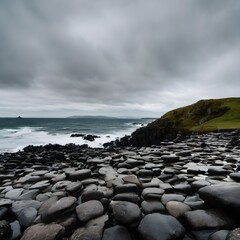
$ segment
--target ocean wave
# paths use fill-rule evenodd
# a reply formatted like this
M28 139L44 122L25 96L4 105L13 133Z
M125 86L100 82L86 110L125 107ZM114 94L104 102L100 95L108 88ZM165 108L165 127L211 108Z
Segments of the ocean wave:
M4 129L0 130L0 153L7 152L15 152L21 150L25 147L29 145L45 145L50 143L53 144L59 144L64 145L70 143L79 144L79 145L83 144L87 144L91 147L102 147L104 143L115 140L119 137L122 137L132 132L133 128L129 128L128 131L119 131L112 133L100 134L96 134L101 137L96 139L92 142L88 141L81 138L73 138L69 136L72 134L66 133L53 133L49 132L42 128L36 127L23 127L16 129Z

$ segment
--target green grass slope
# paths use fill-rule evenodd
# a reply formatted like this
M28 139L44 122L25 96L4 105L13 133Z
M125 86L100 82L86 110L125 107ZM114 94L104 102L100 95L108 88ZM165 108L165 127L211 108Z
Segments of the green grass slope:
M146 126L135 131L132 135L132 145L139 146L149 146L153 144L157 144L161 141L165 139L173 139L180 134L184 135L193 132L203 133L206 132L223 130L236 129L240 129L240 98L225 98L223 99L217 99L201 100L191 105L173 110L165 114L160 118Z
M201 132L223 130L240 128L240 98L226 98L224 99L219 99L201 100L196 103L192 105L177 109L169 112L163 115L161 119L166 119L173 122L178 125L180 125L187 130Z

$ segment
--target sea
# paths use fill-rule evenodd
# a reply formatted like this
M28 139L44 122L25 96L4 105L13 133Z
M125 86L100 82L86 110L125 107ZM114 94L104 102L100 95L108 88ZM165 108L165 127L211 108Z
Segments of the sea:
M29 145L34 145L59 144L63 145L71 143L82 145L87 143L89 147L103 147L103 144L130 134L138 128L144 126L154 120L152 119L131 119L109 118L0 118L0 153L9 152L16 152ZM97 138L92 142L85 140L81 137L70 137L71 135L76 133L83 134L90 134L97 135L101 138Z

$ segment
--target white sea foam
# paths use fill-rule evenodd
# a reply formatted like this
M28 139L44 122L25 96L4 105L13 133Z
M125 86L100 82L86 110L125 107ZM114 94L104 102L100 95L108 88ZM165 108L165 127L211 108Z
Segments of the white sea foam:
M103 134L97 134L101 138L96 138L94 142L87 141L79 137L70 137L71 134L55 133L55 134L45 131L41 128L31 127L24 127L16 129L4 129L0 130L0 153L7 152L15 152L21 150L25 147L29 145L45 145L50 143L53 144L59 144L64 145L69 143L73 143L81 145L82 144L87 144L91 147L102 147L104 143L115 140L129 134L137 128L137 126L130 126L127 131L119 131L114 133L108 134L109 133Z

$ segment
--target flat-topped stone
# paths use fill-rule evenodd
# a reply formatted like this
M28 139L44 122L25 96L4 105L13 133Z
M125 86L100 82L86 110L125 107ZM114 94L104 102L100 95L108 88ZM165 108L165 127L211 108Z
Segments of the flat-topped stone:
M78 170L70 173L68 178L70 179L68 180L83 180L88 178L91 177L91 170L87 169L80 169L82 170Z
M48 223L53 221L59 217L60 216L64 214L74 210L77 199L76 198L71 196L69 197L64 197L58 200L58 197L54 196L45 202L44 202L39 210L40 215L43 222Z
M240 203L239 199L240 193L240 184L238 183L219 183L221 184L216 184L202 188L199 190L199 194L201 198L205 200L208 204L211 204L216 207L222 208L237 214L240 214Z
M232 227L237 223L225 213L218 209L209 209L207 210L197 210L186 212L183 216L189 226L194 230L199 230L209 228L227 228Z

